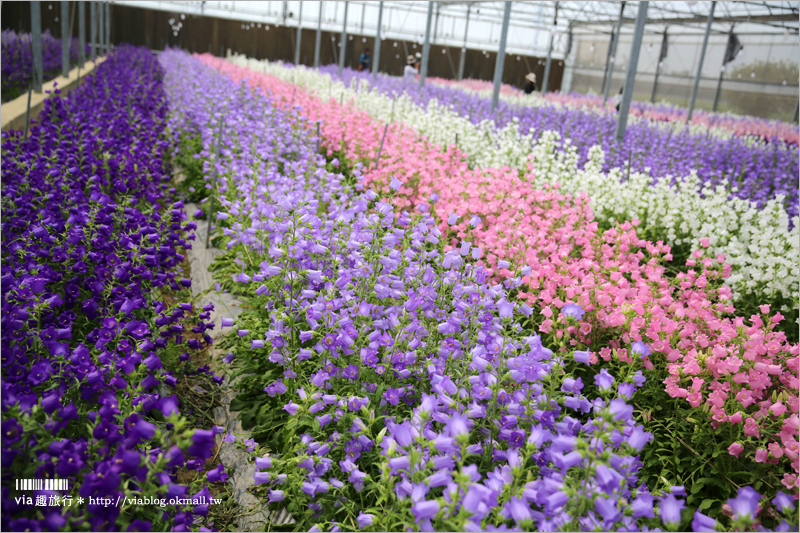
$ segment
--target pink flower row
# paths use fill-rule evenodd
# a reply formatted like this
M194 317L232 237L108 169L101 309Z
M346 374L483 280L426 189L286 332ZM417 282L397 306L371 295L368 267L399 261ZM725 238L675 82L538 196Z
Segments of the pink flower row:
M662 242L653 243L637 237L635 220L604 232L599 231L586 197L560 193L558 183L538 190L530 186L529 177L508 168L469 169L460 149L433 145L405 124L389 124L378 168L373 164L386 126L347 102L343 107L334 99L322 100L285 81L237 67L205 55L202 59L237 80L246 79L250 85L269 93L277 105L297 105L311 122L321 121L322 147L351 161L365 163L364 184L388 193L392 177L403 183L392 200L398 207L412 209L438 195L433 207L444 234L451 236L450 246L462 246L463 241L479 248L478 259L499 280L519 274L525 283L519 297L538 310L538 328L577 350L591 350L591 362L609 361L667 368L666 390L672 397L683 398L694 408L707 412L714 426L730 425L736 438L728 451L735 456L778 465L784 472L782 482L787 488L798 490L798 346L787 343L784 334L773 329L783 318L779 313L770 316L766 305L762 316L727 318L733 310L730 291L721 281L730 273L723 256L709 257L701 250L696 251L687 272L668 278L663 262L671 260L670 248ZM561 310L567 303L579 304L586 314L579 321L563 316ZM645 343L649 355L633 349L633 343ZM517 272L501 267L500 261L508 261ZM459 216L457 223L447 224L452 212Z
M493 90L493 82L468 78L460 81L435 77L429 77L426 81L445 86L450 86L458 88L465 88L476 92L489 90ZM500 93L504 95L517 96L524 94L521 90L513 86L506 84L501 85Z

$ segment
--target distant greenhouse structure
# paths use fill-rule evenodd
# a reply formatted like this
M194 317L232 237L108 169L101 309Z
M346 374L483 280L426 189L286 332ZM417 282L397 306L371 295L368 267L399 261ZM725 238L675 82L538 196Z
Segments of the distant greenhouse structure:
M423 75L454 79L475 78L522 86L528 72L537 75L538 90L602 94L606 100L629 84L632 90L623 92L637 100L669 103L691 109L701 108L797 121L799 64L798 1L737 1L715 2L677 1L624 2L610 1L420 2L382 1L137 1L101 3L109 6L111 43L128 42L159 50L169 45L216 55L239 52L258 59L279 60L312 66L334 63L355 68L365 47L374 49L374 67L387 74L400 75L408 55L422 55ZM27 3L4 3L2 8L5 25L18 23L18 30L30 31ZM42 28L60 32L57 16L60 2L42 2ZM107 11L98 8L96 15L102 19ZM500 64L495 60L500 53L506 59ZM88 28L94 28L86 13Z

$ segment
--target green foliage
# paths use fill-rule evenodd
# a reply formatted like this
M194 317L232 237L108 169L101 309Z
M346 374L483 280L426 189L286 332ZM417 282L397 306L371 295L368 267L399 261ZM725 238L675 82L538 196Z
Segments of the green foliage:
M203 147L202 140L199 134L193 135L183 132L180 137L177 150L175 152L175 161L182 170L185 179L179 183L177 188L180 193L184 194L189 201L198 203L209 196L209 191L206 187L203 166L203 159L199 157Z
M726 522L722 507L728 499L736 497L739 487L751 486L761 494L773 495L781 489L778 469L768 464L755 464L750 460L746 464L728 453L727 449L736 439L728 425L725 430L714 428L704 405L694 409L682 398L671 398L664 389L663 380L667 375L663 368L667 363L663 362L647 374L648 380L635 396L634 401L638 414L654 437L650 444L643 449L640 457L643 464L640 474L641 481L654 492L666 490L673 486L685 485L687 506L698 509L721 522Z

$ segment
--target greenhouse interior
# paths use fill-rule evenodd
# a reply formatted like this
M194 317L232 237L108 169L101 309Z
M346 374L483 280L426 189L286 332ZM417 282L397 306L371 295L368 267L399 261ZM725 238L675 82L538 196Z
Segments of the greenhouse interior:
M796 1L137 1L2 2L2 199L0 352L2 356L1 531L799 531L800 209L800 4Z

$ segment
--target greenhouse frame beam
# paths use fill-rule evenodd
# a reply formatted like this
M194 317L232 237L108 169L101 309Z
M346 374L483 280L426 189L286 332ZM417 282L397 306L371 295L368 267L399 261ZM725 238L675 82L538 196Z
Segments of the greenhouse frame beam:
M438 31L439 24L440 10L442 2L436 2L436 9L434 26L433 31L432 44L436 43Z
M618 143L622 144L625 134L628 114L632 97L643 35L647 17L648 5L649 1L640 1L638 7L638 11L633 42L631 46L631 54L626 74L626 80L616 128L615 136Z
M60 17L61 30L62 66L62 76L66 77L69 75L70 65L70 41L71 41L69 33L69 2L62 0L60 3L61 10Z
M556 1L553 21L553 25L550 30L550 34L549 45L547 54L545 70L541 93L546 94L548 89L551 67L553 46L555 34L554 29L557 25L558 11L558 3Z
M427 72L430 50L430 37L433 14L433 1L428 1L428 9L424 42L419 84L421 88L425 86L425 80Z
M373 78L376 79L378 72L378 68L380 57L381 40L382 22L384 4L383 0L379 1L379 7L377 29L375 40L372 70Z
M104 2L105 10L104 22L105 24L105 49L107 56L111 51L111 46L110 31L111 27L110 16L110 1Z
M105 42L105 19L106 17L105 2L99 2L98 6L99 14L100 12L98 31L98 48L101 55L106 55Z
M91 55L92 61L95 61L97 57L97 30L98 24L97 5L94 1L89 3L90 11L90 31Z
M725 58L723 58L723 63L720 68L720 72L712 106L712 111L716 112L718 107L719 99L721 92L721 87L722 87L726 63L725 62ZM730 39L734 29L733 24L728 34Z
M362 5L361 22L360 27L360 31L363 35L364 29L365 16L366 8L366 3L365 1ZM300 3L301 7L302 5L302 0Z
M315 41L314 62L314 68L318 68L320 60L321 37L323 14L324 2L320 1L319 9L318 24Z
M104 13L103 6L102 2L97 2L96 5L97 22L96 33L96 47L98 56L103 56L102 40L103 42L103 21Z
M296 39L295 56L295 64L296 66L300 64L300 51L301 47L302 25L302 14L303 4L304 3L300 2L298 18L298 22Z
M655 102L658 80L660 73L662 61L665 59L662 57L664 49L667 43L667 29L665 28L662 39L661 48L659 54L659 58L656 64L656 68L650 100L651 104Z
M749 17L739 16L726 16L715 18L715 22L720 23L763 23L767 24L771 22L797 22L798 18L796 14L775 14L771 15L754 15ZM665 24L669 25L684 24L699 24L704 22L708 19L700 15L695 16L655 18L648 19L647 24ZM591 21L576 21L575 26L609 25L617 21L612 20L595 20ZM624 23L632 23L636 19L626 18Z
M580 36L610 35L614 30L592 30L586 27L583 27L574 32L575 35ZM779 35L776 33L752 32L736 32L740 36L762 36L766 35L770 36ZM650 29L645 27L645 35L663 35L663 29ZM715 29L713 27L710 34L720 36L724 35L727 36L728 30ZM702 32L681 33L675 35L682 36L702 37ZM664 24L663 28L678 27L682 27L692 29L699 29L693 26L686 26L679 24L670 25ZM790 36L799 34L800 32L795 29L787 29ZM622 33L626 35L632 35L632 32L628 33L623 25ZM651 26L662 26L659 24L651 24Z
M613 35L612 46L607 62L608 64L607 68L603 102L603 106L605 106L609 95L615 63L616 53L624 17L624 13L626 2L622 1L620 9L620 14L617 23L616 29Z
M515 14L514 22L520 24L524 23L526 28L532 28L544 30L551 29L548 25L537 22L535 17L527 17L523 14L519 14L519 16ZM473 10L474 21L500 24L502 23L502 17L498 16L484 15L484 13L477 14ZM428 11L424 11L412 5L404 5L404 3L395 1L394 4L401 4L401 6L391 6L409 13L420 14L424 14ZM440 2L443 14L451 16L455 16L447 13L443 10L448 7L452 7L459 4L471 6L475 4L479 4L482 2ZM516 4L525 2L514 2Z
M603 73L603 78L602 83L601 90L605 95L606 86L608 79L608 71L613 45L615 38L616 34L614 30L611 30L610 35L610 39L606 58L606 62L604 66Z
M706 29L700 54L692 92L686 120L687 126L691 121L692 115L695 104L701 76L704 59L707 48L711 27L714 20L714 13L717 1L713 1L708 16Z
M460 82L463 78L463 74L465 65L466 49L468 38L469 23L472 4L469 4L467 10L465 25L464 41L460 53L460 57L458 75L458 79Z
M499 100L499 96L503 73L505 60L505 51L508 29L510 18L512 2L506 0L504 7L504 14L498 53L496 57L494 79L492 102L492 110L496 110ZM549 69L549 61L548 66Z
M344 13L341 36L341 49L339 57L338 75L341 76L344 66L346 53L347 39L347 18L349 3L350 2L346 0L344 4Z
M105 2L99 2L98 5L99 14L98 39L98 50L101 55L106 55L105 42L105 21L106 17Z

